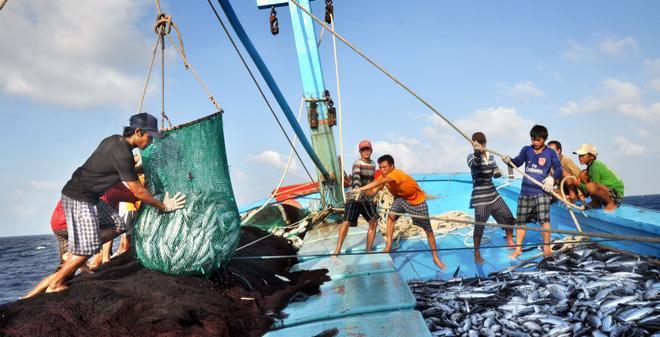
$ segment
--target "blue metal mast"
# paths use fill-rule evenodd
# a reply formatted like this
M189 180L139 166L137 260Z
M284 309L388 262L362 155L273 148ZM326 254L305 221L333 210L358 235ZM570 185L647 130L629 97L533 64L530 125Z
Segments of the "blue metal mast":
M316 40L316 36L312 20L294 4L290 4L285 0L257 0L260 8L289 5L302 80L304 96L309 115L319 122L311 128L312 144L311 147L294 115L267 67L247 35L228 0L218 0L230 23L269 87L304 147L318 168L318 172L321 192L329 205L343 206L343 183L340 178L341 173L335 147L334 137L328 117L328 109L322 70ZM301 0L300 4L309 10L309 0Z

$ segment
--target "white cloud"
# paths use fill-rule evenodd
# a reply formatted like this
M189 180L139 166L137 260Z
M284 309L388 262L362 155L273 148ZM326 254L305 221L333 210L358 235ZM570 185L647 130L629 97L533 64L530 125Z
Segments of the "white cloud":
M644 61L644 65L648 67L652 72L660 74L660 58L655 58L657 59L648 59Z
M649 132L646 128L641 127L637 129L638 133L641 137L648 137L650 133Z
M248 155L248 161L264 164L271 167L279 169L284 169L287 163L285 158L279 153L275 151L271 150L267 150L255 155Z
M608 37L601 41L600 46L600 50L607 54L614 56L621 55L628 51L632 51L636 52L638 49L638 45L635 39L631 37L619 38L612 37Z
M568 115L580 113L602 113L613 112L635 117L642 119L655 119L659 113L658 111L660 103L655 103L648 106L642 104L641 93L639 89L631 83L621 81L614 79L608 79L603 82L603 93L597 97L587 97L579 103L574 101L569 101L559 110L561 114Z
M29 1L15 1L4 8L0 22L0 90L10 94L47 103L70 107L87 107L110 103L123 105L134 104L138 97L150 51L151 38L140 32L146 32L148 24L143 21L139 23L144 29L138 27L138 21L148 8L148 2L127 0L99 1L67 0L59 1L33 0Z
M617 136L614 140L614 147L615 145L614 153L624 156L638 156L644 154L647 150L645 146L633 143L629 140L622 136Z
M394 156L397 167L406 171L419 173L428 172L466 171L466 155L470 152L471 146L441 119L435 116L430 116L430 125L423 127L419 138L411 138L400 136L393 141L374 141L374 150L379 155L388 153ZM478 109L468 118L456 120L455 124L469 136L474 132L481 131L488 136L488 145L505 153L510 153L529 141L527 133L533 122L521 117L515 109L501 107L493 108Z
M569 40L567 49L561 52L561 56L566 59L573 62L588 61L594 59L595 55L591 48L585 46L573 40Z
M651 80L649 84L651 88L655 90L660 92L660 78L655 78Z
M510 85L504 82L500 82L497 84L501 91L510 96L516 97L518 99L522 101L526 100L530 97L541 97L545 95L544 92L537 88L534 82L528 81L524 81Z

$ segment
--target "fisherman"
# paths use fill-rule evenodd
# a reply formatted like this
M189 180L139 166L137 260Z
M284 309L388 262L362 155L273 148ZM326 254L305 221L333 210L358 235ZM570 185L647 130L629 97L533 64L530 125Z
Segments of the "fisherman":
M390 208L390 212L397 213L407 213L412 215L422 217L413 217L412 223L425 231L432 255L434 263L441 269L445 269L445 266L438 257L434 233L429 218L428 207L426 201L426 194L412 177L394 166L394 158L390 155L382 155L377 161L382 174L378 179L357 189L352 190L347 194L347 198L351 197L358 198L363 192L370 196L375 194L386 185L390 193L394 196L394 200ZM390 252L392 244L394 231L394 223L400 215L389 214L387 221L387 240L384 252Z
M580 148L572 152L578 155L580 163L588 167L581 173L580 178L581 183L580 188L590 196L592 200L589 206L594 208L601 207L604 203L604 210L607 212L613 212L620 203L624 195L624 184L621 178L605 164L597 159L598 152L596 146L592 144L582 144Z
M487 141L485 134L481 132L477 132L472 135L472 139L474 148L474 153L469 154L467 158L467 164L471 171L473 183L473 189L470 201L470 208L475 208L475 221L483 223L487 221L491 215L500 224L515 225L515 220L510 209L497 191L492 181L493 177L498 178L502 176L501 172L495 161L494 155L486 151L485 148ZM480 254L480 246L484 230L484 225L475 224L473 232L474 250L474 256L475 262L480 264L484 262ZM511 248L514 246L512 229L505 229L507 245Z
M523 180L517 207L517 224L523 226L531 222L541 223L543 229L550 230L550 214L549 210L555 181L562 177L563 171L557 153L545 145L548 135L547 129L541 125L534 125L530 131L531 145L524 146L514 159L504 155L503 160L507 165L514 165L518 168L525 163L525 173L543 184L543 188L539 187L526 177ZM516 249L509 256L514 258L522 254L522 246L526 231L518 228L516 234ZM552 253L550 246L551 232L542 232L543 242L543 253L545 257L550 257ZM551 176L551 169L554 170Z
M55 271L56 272L61 269L64 263L72 255L68 251L68 235L66 217L61 200L59 200L51 216L51 228L58 242L59 263ZM117 212L117 204L122 200L137 200L123 184L122 181L109 188L101 198L102 202L110 204L113 209ZM109 262L112 240L104 243L101 252L95 255L89 260L87 264L80 267L81 271L89 272L104 263ZM22 298L29 298L45 291L49 285L54 273L43 279L32 289ZM116 193L123 187L130 195Z
M105 138L82 166L77 169L62 190L61 202L66 218L68 234L68 249L71 254L60 270L49 276L49 283L46 292L58 292L69 288L64 284L88 258L98 252L102 243L112 239L125 231L125 225L122 218L107 204L98 199L111 186L121 180L135 196L144 202L165 212L171 212L183 207L186 198L177 192L172 198L167 192L162 202L156 198L138 181L132 150L136 148L145 149L152 141L152 137L164 138L158 131L156 118L146 112L131 116L129 126L124 128L123 136L115 135Z
M353 227L357 226L357 222L360 215L362 215L364 219L368 221L369 225L367 236L366 251L371 251L375 237L377 225L377 221L379 217L374 200L373 195L368 196L362 193L358 200L352 199L347 199L345 204L344 221L339 231L339 235L336 247L333 255L338 255L348 232L349 225ZM368 184L374 180L376 165L371 156L373 151L371 142L367 140L362 140L358 147L360 158L354 162L352 167L351 184L351 188L359 188Z
M114 211L119 213L119 205L124 202L133 203L139 201L133 194L122 182L118 182L118 183L110 187L100 199L106 202ZM103 264L109 262L112 248L113 240L111 240L103 244L101 252L89 260L88 264L90 269L94 269ZM122 217L127 231L121 235L132 232L133 222L126 221L127 219ZM136 170L140 170L137 167L136 165Z
M562 144L556 140L548 142L548 146L558 154L563 171L562 176L562 180L572 175L575 179L566 179L564 193L568 193L568 199L572 202L579 200L577 199L583 200L585 195L577 188L580 186L580 182L579 178L581 170L569 156L563 156ZM557 186L561 181L556 181Z

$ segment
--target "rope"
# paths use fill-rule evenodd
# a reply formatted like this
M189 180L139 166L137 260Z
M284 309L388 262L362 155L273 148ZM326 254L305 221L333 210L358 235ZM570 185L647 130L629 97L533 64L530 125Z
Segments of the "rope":
M481 225L509 229L529 230L533 231L553 233L557 234L574 235L609 239L622 240L641 242L660 243L660 236L653 237L636 235L625 235L597 232L581 232L568 230L554 229L547 229L525 226L518 226L486 222L479 222L460 219L445 218L434 216L424 216L393 212L382 212L380 213L402 216L408 215L413 218L448 221L477 225ZM332 211L341 213L345 210L341 208L332 208Z
M257 88L259 92L277 123L282 132L289 143L309 178L311 182L315 182L305 164L286 131L284 127L266 96L264 92L246 61L224 23L211 1L212 0L206 0L214 13L216 18L230 41L232 45L250 76ZM323 199L322 203L326 203Z
M565 193L564 190L564 186L567 181L572 179L577 181L577 177L571 175L566 177L565 177L561 180L560 185L560 192L563 198L566 199ZM571 216L571 217L575 224L579 232L583 232L582 231L581 227L574 213L573 209L569 207L568 210Z
M344 171L345 162L344 162L343 139L342 113L341 89L340 84L339 69L337 53L336 42L336 38L333 34L333 52L334 56L335 70L337 89L337 98L338 104L337 108L338 112L339 135L340 155L340 159L341 165L340 169L341 173L341 179L342 193L342 197L345 204L346 200L345 189L343 188L345 176ZM333 14L330 14L330 20L332 23L332 28L334 31L334 18Z
M275 235L275 232L272 232L265 236L248 243L236 249L235 252L239 251L254 244L263 240L271 236ZM307 220L311 215L312 214L308 215L302 219L290 225L282 227L285 229L293 228L298 226L298 224L302 223L302 222ZM242 224L249 219L249 218L242 222Z
M0 0L0 12L3 9L7 2L7 0Z
M341 41L392 80L426 106L443 120L471 144L473 143L470 137L455 125L447 118L428 102L420 96L414 91L399 80L393 75L370 58L351 43L328 26L322 21L302 6L295 0L290 1L310 17L329 32L341 40ZM535 179L524 172L514 165L511 165L514 169L537 186L542 187L543 185ZM570 203L567 199L562 199L560 195L554 192L550 193L568 206L582 211L584 208ZM505 155L488 148L484 148L484 149L504 159Z
M157 36L156 41L153 48L152 56L144 86L140 100L138 106L136 113L137 114L141 112L146 93L150 79L152 71L153 66L155 62L156 55L157 49L161 41L161 40L160 36Z
M241 221L242 226L244 224L261 211L266 207L275 196L277 192L281 186L286 176L291 164L293 155L293 148L289 154L286 166L277 185L273 191L268 199L264 202L260 208L253 212L247 217ZM302 113L302 109L304 105L304 99L301 102L297 119L299 121ZM294 140L294 146L298 139L297 134Z
M263 260L297 258L316 258L342 256L359 255L395 254L400 254L419 253L437 251L435 252L452 251L473 250L473 247L454 247L452 248L422 249L400 250L387 252L379 251L372 251L368 252L364 251L358 252L346 252L335 255L330 253L318 254L292 255L280 255L258 256L235 256L230 259L235 260ZM587 241L580 240L572 241L563 241L558 243L567 244L573 244L577 245L582 244L591 244L595 242L605 242L620 241L615 239L609 240ZM554 245L559 242L553 242L547 243L538 242L511 246L514 247L530 247L550 245ZM508 245L497 245L495 246L491 246L481 247L481 249L485 249L508 248Z

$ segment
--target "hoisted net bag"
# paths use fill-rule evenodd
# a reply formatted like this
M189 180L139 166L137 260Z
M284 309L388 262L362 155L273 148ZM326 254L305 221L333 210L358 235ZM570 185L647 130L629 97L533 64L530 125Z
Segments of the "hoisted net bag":
M209 274L223 265L232 255L239 241L240 225L239 216L230 180L223 135L222 115L217 113L202 119L164 131L165 139L154 139L154 143L142 152L142 160L148 189L160 200L167 191L171 195L181 191L186 197L185 207L174 212L164 213L153 207L146 205L142 208L138 217L134 234L135 248L139 261L147 268L173 274Z

